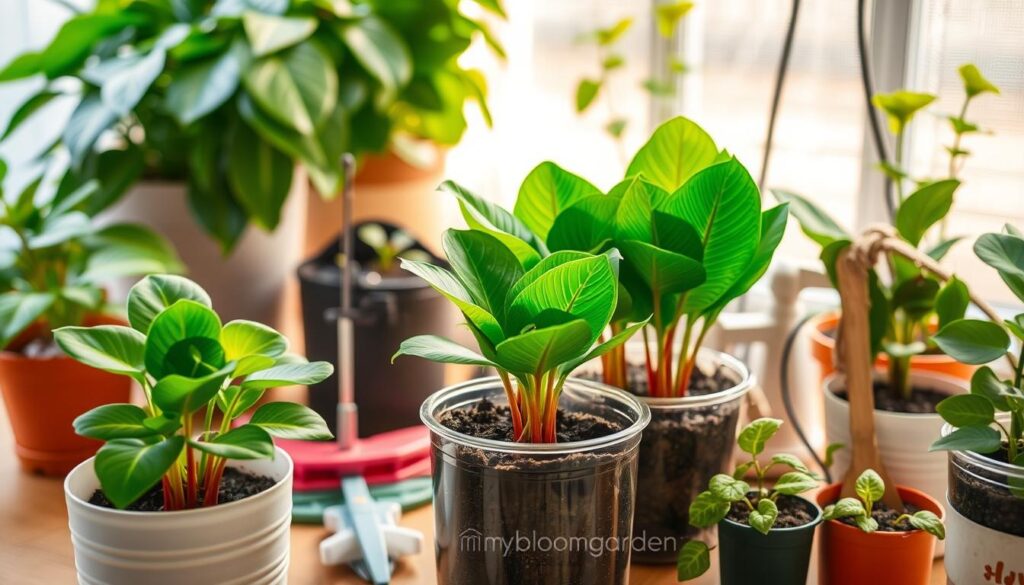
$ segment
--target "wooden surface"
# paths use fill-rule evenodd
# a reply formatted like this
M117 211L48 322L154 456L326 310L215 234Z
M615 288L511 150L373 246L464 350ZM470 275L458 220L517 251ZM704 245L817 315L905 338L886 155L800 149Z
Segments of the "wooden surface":
M61 480L31 476L21 472L13 452L12 437L6 414L0 402L0 530L0 583L23 585L50 585L73 584L75 580L73 554L67 527L67 520ZM344 585L361 583L348 569L341 567L324 568L319 564L317 550L318 542L328 534L322 527L295 525L292 530L292 547L290 581L291 585ZM408 513L402 520L402 524L422 531L426 536L424 551L420 555L402 562L395 575L393 585L430 585L435 583L433 551L433 516L429 506ZM669 585L675 583L674 568L668 567L657 568L637 566L632 569L630 583L634 585ZM946 582L940 563L936 564L932 585L941 585ZM711 585L717 582L717 568L713 567L706 577L694 583Z

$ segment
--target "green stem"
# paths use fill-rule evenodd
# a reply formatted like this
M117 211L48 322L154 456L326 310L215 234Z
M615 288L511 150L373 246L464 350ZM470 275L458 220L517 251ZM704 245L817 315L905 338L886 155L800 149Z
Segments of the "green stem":
M903 166L903 153L904 131L901 129L896 136L896 140L894 162L898 169L902 170ZM904 200L903 195L903 177L896 177L895 183L898 203L902 204Z

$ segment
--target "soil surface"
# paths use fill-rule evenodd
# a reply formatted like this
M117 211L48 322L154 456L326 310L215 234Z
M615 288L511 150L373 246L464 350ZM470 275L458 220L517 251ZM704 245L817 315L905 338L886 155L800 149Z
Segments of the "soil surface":
M509 442L515 442L513 427L509 406L500 406L488 400L484 400L467 408L448 410L440 416L439 421L442 425L457 432L478 438ZM558 410L556 423L558 443L562 443L580 441L605 437L624 429L622 425L591 414L572 412L568 413Z
M890 390L888 383L884 382L874 382L874 394L875 408L882 411L915 414L936 414L936 405L949 396L949 394L928 388L913 387L910 399L905 399ZM835 393L841 399L848 400L846 391Z
M218 500L218 505L241 500L265 491L275 485L277 481L267 476L258 476L242 472L232 468L226 468L220 486ZM129 511L148 512L156 512L163 511L163 490L159 483L125 509ZM101 490L96 489L88 503L107 508L116 508L113 504L108 500ZM200 503L205 499L202 490L199 495Z
M799 497L784 495L780 495L776 500L778 511L778 516L773 528L791 528L805 525L810 523L818 516L812 505ZM748 524L750 509L744 501L733 503L727 518L737 523ZM758 502L756 492L749 492L748 498L755 507Z
M1024 536L1024 480L1009 480L1005 475L986 470L966 462L954 464L951 459L950 470L949 494L950 503L960 514L977 523L1002 532L1018 536ZM1000 451L984 457L1003 463L1007 463L1008 451L1005 445ZM1013 481L1020 482L1018 493L1014 494L1004 486Z
M902 514L889 506L882 502L878 502L873 505L872 517L879 525L878 531L883 532L908 532L917 530L908 521L904 520L898 523L897 520ZM906 502L904 506L906 514L914 514L921 509ZM853 518L843 518L836 520L842 523L856 528L857 525Z

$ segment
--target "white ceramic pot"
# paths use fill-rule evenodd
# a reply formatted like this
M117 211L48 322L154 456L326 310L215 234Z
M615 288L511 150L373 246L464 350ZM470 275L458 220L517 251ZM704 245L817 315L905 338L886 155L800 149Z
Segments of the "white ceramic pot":
M203 230L189 207L187 189L185 183L144 181L136 185L115 206L101 214L99 221L105 224L131 221L147 225L168 239L174 246L187 268L187 276L194 280L210 294L219 313L225 321L240 318L276 325L281 324L285 287L301 260L307 184L304 171L296 170L292 190L284 206L280 223L274 233L268 233L250 224L229 256L223 254L218 243ZM132 282L123 282L112 288L113 297L124 299Z
M960 514L947 498L946 503L946 545L945 566L949 585L969 585L989 583L1018 583L1024 576L1024 537L1012 535L995 530L974 522Z
M929 447L940 435L944 422L938 414L909 414L875 410L876 434L881 455L892 481L900 485L920 490L941 503L945 499L947 476L946 454L942 452L929 452ZM840 443L850 446L849 415L849 403L834 394L845 389L845 380L836 374L825 379L825 419L827 444ZM929 388L952 395L969 391L968 383L952 377L932 373L912 371L911 382L915 387ZM836 451L832 473L834 479L840 480L851 462L848 448ZM943 555L943 541L937 545L937 556ZM886 374L876 371L876 379Z
M246 499L203 509L168 512L132 512L100 507L87 503L99 485L91 458L74 469L65 480L64 488L79 585L275 585L287 583L293 467L290 457L278 447L274 460L233 461L232 467L279 480L272 488Z

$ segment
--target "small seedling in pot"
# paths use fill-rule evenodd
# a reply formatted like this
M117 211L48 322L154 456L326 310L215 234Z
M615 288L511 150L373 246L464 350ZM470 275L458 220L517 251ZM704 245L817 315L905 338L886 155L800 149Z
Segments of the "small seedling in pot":
M375 255L371 268L382 274L393 273L397 267L396 260L403 258L424 262L431 262L431 256L422 250L414 248L416 242L405 230L395 229L389 234L384 227L376 223L369 223L358 227L357 235L361 241L372 249Z
M769 418L761 418L752 422L741 430L737 442L740 449L751 458L737 467L732 475L718 474L711 478L708 490L700 493L690 507L690 523L700 529L714 526L728 517L738 522L747 524L759 533L767 535L776 524L780 514L780 498L796 496L819 486L819 478L796 457L788 454L777 454L765 461L759 459L767 441L776 434L783 421ZM700 540L689 540L681 548L677 564L679 581L694 579L710 568L710 547ZM767 485L766 476L776 465L788 469L770 489ZM753 485L742 479L753 473Z
M878 518L885 514L886 510L878 507L885 490L884 482L875 470L867 469L857 478L855 486L857 497L842 498L834 504L826 506L823 511L823 519L834 520L853 525L868 534L879 530ZM888 522L888 531L903 531L922 530L937 537L940 541L945 538L945 530L941 519L930 510L919 510L912 513L905 513Z
M231 423L251 409L268 388L316 383L328 377L334 368L327 362L309 363L302 357L287 353L287 340L275 330L253 321L237 320L222 324L206 291L186 278L158 274L139 281L128 294L127 309L130 326L63 327L55 331L55 340L67 355L89 366L133 378L144 390L146 405L108 404L92 410L73 421L77 434L105 442L95 457L95 470L106 498L118 508L127 507L162 482L164 511L217 505L220 485L228 460L273 459L275 452L272 437L315 440L332 438L324 422L315 412L299 404L270 401L257 409L247 423L233 428Z

